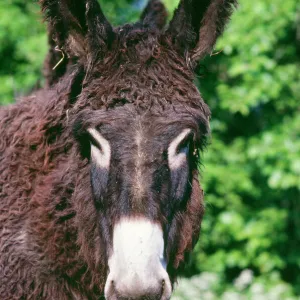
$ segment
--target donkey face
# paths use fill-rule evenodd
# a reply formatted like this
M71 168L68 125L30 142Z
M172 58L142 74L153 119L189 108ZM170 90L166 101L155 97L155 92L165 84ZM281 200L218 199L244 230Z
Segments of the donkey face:
M99 215L101 241L105 244L109 271L104 292L107 299L169 299L177 270L185 260L198 238L203 210L203 194L198 182L198 151L203 146L208 129L209 110L194 85L191 67L212 49L230 14L234 0L181 1L168 28L164 29L166 14L163 6L158 0L150 1L139 22L114 29L105 18L96 0L66 1L51 1L41 0L57 45L69 56L63 67L70 70L74 84L82 84L74 107L83 108L74 124L74 132L80 146L81 154L90 161L90 177L94 203Z
M95 204L99 212L102 237L107 248L108 263L110 271L106 286L106 295L108 299L116 294L128 297L153 296L157 299L168 299L171 292L171 285L178 267L184 260L185 253L190 251L198 237L203 210L202 193L197 178L198 149L203 145L207 130L205 116L194 109L187 111L184 106L178 105L162 109L139 109L131 104L105 111L83 111L75 123L75 131L81 147L82 155L90 160L91 168L91 182Z

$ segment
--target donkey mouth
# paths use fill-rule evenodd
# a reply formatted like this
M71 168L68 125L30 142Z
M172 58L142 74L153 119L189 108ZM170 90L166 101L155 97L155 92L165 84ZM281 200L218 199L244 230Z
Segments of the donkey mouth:
M164 281L162 284L161 291L156 293L148 293L150 294L145 293L144 295L134 296L133 295L129 296L120 295L116 289L115 288L113 284L112 285L108 295L106 296L106 300L169 300L170 298L170 296L166 297L164 296L165 292L165 286Z
M106 289L106 291L105 296L106 300L169 300L171 297L171 286L163 280L162 280L160 288L156 289L150 289L152 288L145 289L143 293L139 289L135 290L134 287L131 291L130 289L125 292L121 293L122 292L118 291L113 280L110 284L109 289Z

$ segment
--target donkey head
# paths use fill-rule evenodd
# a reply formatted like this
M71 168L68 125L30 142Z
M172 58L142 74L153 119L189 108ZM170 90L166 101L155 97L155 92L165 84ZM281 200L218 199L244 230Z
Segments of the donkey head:
M182 0L170 24L166 27L166 10L158 0L150 1L138 22L114 28L109 24L96 0L40 0L56 45L66 56L62 65L72 83L72 104L77 116L74 126L74 132L82 156L90 161L90 174L93 197L92 201L99 214L100 235L106 250L108 269L105 291L106 299L169 299L178 269L182 266L198 238L203 211L203 194L198 181L199 150L203 147L208 130L210 113L193 82L193 67L207 54L211 52L217 38L221 34L235 4L235 0Z

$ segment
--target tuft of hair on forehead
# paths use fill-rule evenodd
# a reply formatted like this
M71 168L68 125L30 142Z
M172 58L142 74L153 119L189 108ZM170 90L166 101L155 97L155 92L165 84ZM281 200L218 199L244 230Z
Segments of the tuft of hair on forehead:
M161 1L157 0L150 0L148 4L144 10L141 16L140 21L144 26L155 27L156 27L161 30L165 27L167 20L168 14L166 9L164 5Z

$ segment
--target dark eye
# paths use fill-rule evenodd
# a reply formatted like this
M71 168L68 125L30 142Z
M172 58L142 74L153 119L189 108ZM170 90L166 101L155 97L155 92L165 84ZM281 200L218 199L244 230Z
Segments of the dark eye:
M101 145L98 139L94 138L96 137L88 131L88 138L90 142L90 144L96 147L101 151L102 149Z
M177 135L169 145L168 152L168 159L171 177L172 185L172 196L175 201L176 205L180 205L180 203L184 203L182 201L186 199L186 196L189 190L189 184L188 184L191 172L191 161L190 159L193 148L194 133L191 129L187 128Z
M187 155L190 153L192 143L193 139L193 135L194 134L190 133L179 143L177 148L176 151L177 154L184 153Z

